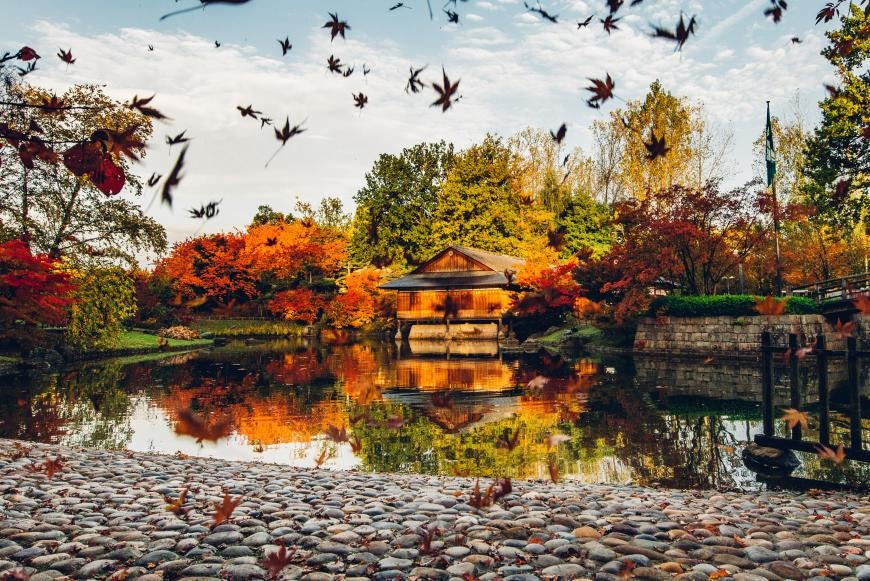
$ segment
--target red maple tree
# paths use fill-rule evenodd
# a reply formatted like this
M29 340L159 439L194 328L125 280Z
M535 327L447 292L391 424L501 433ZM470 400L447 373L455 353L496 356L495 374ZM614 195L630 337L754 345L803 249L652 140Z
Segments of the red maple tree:
M43 254L33 254L27 244L21 240L13 240L0 245L0 323L6 332L14 331L16 327L35 327L41 325L58 325L63 323L67 316L67 308L73 301L71 294L75 287L70 281L70 275L57 269L58 261Z
M650 289L663 283L681 288L685 295L713 294L720 281L735 269L768 233L759 222L758 198L747 185L730 192L721 192L714 181L701 188L674 187L654 194L642 200L632 200L616 205L615 224L621 240L598 260L585 260L578 270L578 280L591 290L592 299L605 298L616 305L615 314L619 320L645 309L650 300Z

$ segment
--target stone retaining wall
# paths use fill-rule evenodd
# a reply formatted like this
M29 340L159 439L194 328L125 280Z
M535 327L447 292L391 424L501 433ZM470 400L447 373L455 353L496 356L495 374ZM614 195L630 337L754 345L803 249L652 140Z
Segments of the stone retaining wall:
M804 344L811 344L818 334L825 334L829 349L845 349L845 341L837 335L833 327L820 315L780 315L782 316L714 317L680 318L673 317L645 318L638 326L633 348L636 352L667 355L680 354L706 356L715 355L743 358L760 356L761 333L766 330L771 332L776 345L786 345L788 333L798 333ZM870 316L856 316L857 334L861 342L866 344L870 338Z

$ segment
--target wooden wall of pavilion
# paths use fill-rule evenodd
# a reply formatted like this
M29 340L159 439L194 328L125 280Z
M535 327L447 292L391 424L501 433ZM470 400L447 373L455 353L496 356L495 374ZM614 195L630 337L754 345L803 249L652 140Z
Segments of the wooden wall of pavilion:
M402 320L444 319L446 309L450 309L450 320L475 319L499 319L511 305L510 293L502 288L484 289L405 291L399 291L397 298L397 318Z

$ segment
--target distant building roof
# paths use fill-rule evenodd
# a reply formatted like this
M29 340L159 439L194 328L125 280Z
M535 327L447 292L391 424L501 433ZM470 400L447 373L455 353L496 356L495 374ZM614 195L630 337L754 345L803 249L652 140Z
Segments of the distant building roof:
M391 290L415 290L457 288L496 288L508 286L509 282L506 271L516 271L524 264L524 260L513 256L494 253L474 248L455 246L451 245L438 253L428 261L417 268L410 274L393 281L380 285L380 288ZM426 272L425 267L439 258L450 250L463 255L483 268L475 270L444 272Z
M464 247L451 245L439 252L429 260L415 269L412 273L416 273L424 269L426 265L436 260L445 253L451 250L458 252L488 268L497 272L502 272L507 269L517 269L525 263L523 259L509 255L495 253L479 249L468 247Z

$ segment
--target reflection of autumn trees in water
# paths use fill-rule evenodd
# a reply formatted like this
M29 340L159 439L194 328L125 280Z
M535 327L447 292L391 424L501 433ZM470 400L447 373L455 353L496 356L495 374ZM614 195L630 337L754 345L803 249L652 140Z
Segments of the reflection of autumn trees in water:
M39 377L37 388L0 389L0 431L4 437L45 442L60 442L72 446L115 448L123 447L132 435L132 428L129 423L130 399L123 387L130 374L130 369L116 362L96 365L86 365L74 370Z
M630 467L635 482L642 485L659 485L667 487L692 487L703 488L732 486L736 484L733 470L739 463L736 438L726 427L727 417L713 414L706 415L662 413L655 408L649 398L637 390L619 387L612 390L607 399L594 402L599 421L590 423L589 437L599 437L612 446L615 454Z
M629 374L602 375L600 364L589 360L569 361L544 356L521 361L478 358L426 358L394 359L394 346L378 343L308 344L287 340L132 363L104 362L32 379L21 389L0 389L0 428L5 437L103 447L125 447L133 434L132 414L143 405L148 417L177 426L181 409L211 421L226 421L235 437L226 445L264 447L293 443L305 445L311 458L324 449L349 453L352 444L364 468L373 470L536 478L548 479L547 460L555 460L564 476L577 476L586 481L625 481L683 487L728 486L734 484L739 464L731 412L667 408L667 402L655 403ZM327 435L329 427L345 428L352 442L329 442ZM567 434L571 440L550 448L546 438L553 434ZM814 476L824 476L826 467L809 464Z

